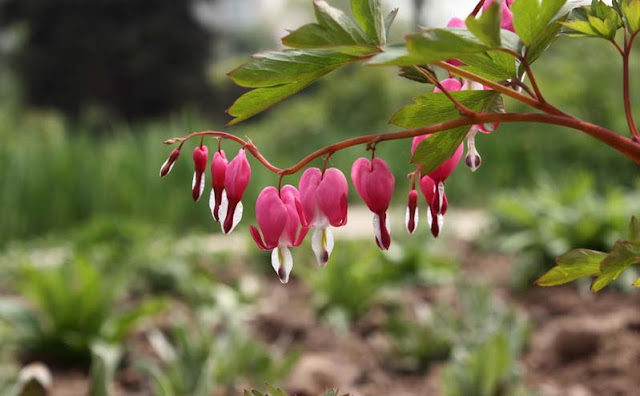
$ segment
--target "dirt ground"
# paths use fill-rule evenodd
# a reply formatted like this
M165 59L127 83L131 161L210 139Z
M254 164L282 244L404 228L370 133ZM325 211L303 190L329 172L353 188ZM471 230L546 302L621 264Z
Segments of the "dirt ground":
M532 339L519 362L526 386L540 396L640 396L640 291L624 294L605 290L595 295L583 292L572 286L533 289L524 296L512 294L506 286L513 259L502 255L473 251L469 241L473 235L462 234L455 243L457 249L463 249L463 276L488 283L500 299L515 306L529 317L533 325ZM257 314L252 323L255 333L266 342L292 346L302 350L303 354L286 380L278 385L298 396L316 395L328 389L337 388L354 396L403 396L440 395L440 380L442 365L431 365L425 373L406 375L389 369L384 359L386 344L375 310L357 322L351 331L342 333L316 319L312 310L311 291L301 282L295 279L283 287L275 277L266 278L265 293L258 302ZM75 396L84 394L86 375L75 372L56 372L54 376L54 396ZM120 372L116 395L148 395L148 387L129 371ZM445 287L434 290L417 288L403 292L405 303L410 304L433 300L452 291ZM466 224L460 229L468 230L483 219L472 218L474 224ZM344 234L354 235L354 231L342 230Z

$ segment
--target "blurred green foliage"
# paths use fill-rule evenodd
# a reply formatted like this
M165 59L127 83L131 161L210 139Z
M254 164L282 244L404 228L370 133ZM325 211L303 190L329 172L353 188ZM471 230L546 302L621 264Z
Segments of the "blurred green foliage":
M118 292L122 291L113 285L104 274L91 264L81 259L75 260L53 268L45 268L32 266L24 267L19 286L20 293L28 299L31 305L22 304L10 298L3 298L0 307L0 319L4 320L12 328L11 339L15 341L23 360L28 361L39 360L61 364L86 366L91 358L91 346L96 342L120 343L143 318L159 313L165 305L161 300L148 299L132 304L123 304L118 299Z
M517 254L518 258L511 276L512 286L517 290L525 290L533 285L533 281L553 266L555 259L573 248L583 248L608 252L615 241L622 238L627 229L629 215L640 212L640 202L637 198L637 192L640 186L627 192L621 187L611 186L601 192L597 191L594 177L587 173L583 172L570 177L558 178L542 175L532 187L503 193L496 196L492 209L496 222L494 230L485 234L485 244L512 254Z
M385 301L385 291L403 285L434 285L454 279L459 266L453 258L435 252L417 236L410 240L399 238L392 243L397 244L390 253L383 256L375 245L364 247L361 241L340 241L325 268L317 268L311 254L304 260L298 260L304 263L296 268L303 280L310 284L313 291L313 299L318 313L340 327L347 328L368 312L375 303Z
M388 362L394 369L411 372L419 372L424 370L433 362L446 360L457 355L469 353L487 343L496 332L502 332L514 347L513 360L528 342L530 329L527 321L511 307L492 296L490 289L479 284L466 282L457 284L454 302L439 300L432 305L425 303L410 312L406 308L393 310L386 321L385 328L392 340L393 348L393 358Z

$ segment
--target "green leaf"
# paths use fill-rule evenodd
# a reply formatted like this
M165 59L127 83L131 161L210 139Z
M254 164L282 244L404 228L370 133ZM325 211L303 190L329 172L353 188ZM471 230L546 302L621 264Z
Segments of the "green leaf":
M628 1L624 1L621 7L622 13L626 20L628 26L631 32L635 32L640 30L640 0L632 0Z
M315 22L310 24L304 25L296 30L291 32L286 36L282 38L282 43L286 46L293 48L309 48L328 47L333 46L333 44L328 36L325 28Z
M493 2L481 15L477 20L473 15L469 15L466 20L467 29L473 33L480 41L492 47L499 47L501 44L501 37L500 33L501 29L501 6L499 3Z
M460 118L460 112L447 97L444 93L429 93L414 98L415 104L407 105L396 112L391 118L390 123L408 129L417 128L444 122ZM486 90L478 90L474 91L465 91L449 92L453 97L462 104L474 111L480 111L484 109L489 99L494 95L494 91Z
M574 20L574 21L560 23L564 26L572 30L565 33L569 36L576 37L582 37L586 36L591 37L600 37L600 35L594 30L589 22L585 21Z
M422 141L418 146L411 160L411 164L422 165L422 174L428 174L437 168L445 161L453 155L466 136L469 130L469 125L433 134Z
M518 77L517 76L516 61L512 55L499 51L488 51L490 52L460 56L457 58L466 64L461 68L494 81L502 81Z
M557 265L539 278L535 283L540 286L554 286L570 282L583 277L590 276L595 276L599 274L600 270L600 264L607 256L608 253L585 249L575 249L556 259Z
M635 287L640 287L640 278L639 278L631 285Z
M637 218L636 216L632 216L629 226L628 236L628 240L634 243L640 243L640 223Z
M591 287L592 291L597 292L617 278L630 266L634 264L640 263L640 244L634 243L627 241L617 241L611 252L600 264L600 274L593 283Z
M351 9L356 21L365 33L378 44L383 45L386 43L386 36L384 18L381 5L379 0L351 0Z
M371 47L352 46L350 47L338 47L330 49L286 50L257 54L252 61L233 70L229 75L237 85L246 87L259 88L241 95L226 112L235 117L228 125L232 125L247 119L299 91L328 73L350 62L357 60L371 51Z
M384 22L385 29L386 35L385 40L388 40L388 36L390 31L391 26L393 23L397 14L399 9L395 8L385 17Z
M566 21L566 14L555 22L547 26L534 40L526 49L525 55L528 62L531 64L551 45L554 40L558 38L562 27L561 23Z
M511 5L511 10L513 14L513 18L514 28L526 46L530 46L540 35L546 29L548 25L565 4L567 0L542 0L541 4L539 0L518 0Z
M307 74L290 83L268 87L255 89L246 93L239 97L227 111L231 116L236 117L227 125L233 125L245 120L265 110L275 104L303 89L334 69L333 68L312 74Z
M375 45L379 43L376 40L368 36L355 22L339 9L332 7L324 0L314 0L315 15L318 22L326 31L329 39L335 45L343 45L364 44Z
M409 67L422 64L420 56L416 55L410 54L404 45L395 45L393 46L385 47L382 52L372 57L366 64L372 66L405 66Z
M400 68L399 75L400 76L416 82L428 84L432 84L432 81L438 79L434 71L427 66L404 66ZM425 74L431 75L433 79L431 81ZM415 69L420 67L421 71Z
M253 56L254 60L237 68L228 74L236 84L244 87L259 88L294 82L308 75L315 75L321 72L329 71L341 65L354 60L354 56L336 52L331 50L314 49L310 50L289 50L260 53Z

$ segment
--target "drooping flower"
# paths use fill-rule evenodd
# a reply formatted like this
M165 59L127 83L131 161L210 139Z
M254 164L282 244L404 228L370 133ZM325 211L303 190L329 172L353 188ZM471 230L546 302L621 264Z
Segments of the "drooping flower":
M359 158L354 162L351 172L351 177L357 192L374 214L373 219L373 223L376 243L382 250L388 250L391 242L390 235L390 226L388 217L386 212L388 208L394 189L395 179L389 167L385 161L376 157L371 161L366 158Z
M263 250L272 250L271 261L273 267L282 283L287 283L293 266L293 261L289 247L299 246L302 242L308 231L298 191L292 185L285 185L279 192L274 186L267 187L261 191L257 199L255 211L259 229L253 226L250 227L250 233L259 248Z
M312 247L319 265L326 266L335 242L329 226L338 227L345 225L347 221L347 204L348 184L346 178L342 172L335 168L329 168L323 174L320 169L314 167L306 170L301 177L299 184L300 198L306 219L311 227L315 228L312 238Z
M514 0L500 0L501 5L502 15L501 24L501 28L514 32L513 19L513 14L510 10L510 7ZM500 1L498 0L485 0L483 6L483 11L486 11L490 7L492 3Z
M215 221L219 221L219 208L221 204L225 186L225 177L228 164L224 150L220 150L215 153L212 160L210 168L212 183L212 188L209 203L212 215Z
M420 187L426 200L428 207L427 217L429 226L434 237L438 236L443 226L444 220L444 216L448 208L448 203L445 191L445 181L453 171L461 159L463 151L463 145L461 144L450 158L445 161L437 168L427 175L423 175L420 181ZM422 135L413 138L411 152L414 153L420 143L430 135Z
M180 147L173 149L170 154L166 161L162 165L159 173L160 177L163 177L170 173L172 169L180 154L181 149L181 145Z
M208 158L208 150L207 146L201 145L195 148L193 152L194 169L194 173L192 183L192 197L194 201L198 201L200 198L204 190L205 180L204 174L206 170Z
M220 220L223 233L228 234L234 229L242 218L243 208L241 200L251 177L251 169L245 153L244 149L240 149L236 156L228 165L225 172L224 190L221 195L221 199L218 211L218 215Z
M414 187L410 190L408 198L408 202L406 210L405 222L406 228L409 234L413 234L418 224L419 219L418 208L418 194Z

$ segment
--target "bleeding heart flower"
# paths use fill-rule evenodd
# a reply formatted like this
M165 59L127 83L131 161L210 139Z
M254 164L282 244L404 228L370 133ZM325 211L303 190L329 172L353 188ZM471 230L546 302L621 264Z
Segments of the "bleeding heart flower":
M409 193L405 219L406 228L409 234L413 234L417 226L419 220L418 209L418 194L414 187L412 188Z
M214 154L210 168L212 183L212 188L209 203L212 215L215 221L219 221L219 210L224 192L226 171L228 164L224 150L220 150Z
M302 242L308 231L298 191L292 185L285 185L280 192L274 187L267 187L261 191L257 199L255 211L259 229L253 226L250 227L250 233L259 248L263 250L272 250L271 261L273 267L282 283L287 283L293 266L293 261L289 247L299 246Z
M244 149L240 149L236 156L228 165L225 172L224 190L222 194L218 212L219 219L225 219L221 223L223 233L228 234L234 229L242 218L243 208L241 200L251 177L251 169L245 153Z
M163 177L170 173L174 165L180 154L181 147L172 150L169 156L166 161L162 165L159 173L160 177Z
M366 158L359 158L354 162L351 172L351 177L357 192L374 214L373 223L376 243L382 250L388 250L390 245L390 226L388 217L386 212L388 208L393 192L395 179L389 167L385 161L375 157L372 162Z
M345 225L347 221L347 204L348 184L346 178L342 172L335 168L329 168L323 174L319 168L309 168L302 175L299 184L300 198L305 216L310 226L315 227L312 239L312 247L319 265L326 266L334 245L334 240L329 226L339 227Z
M195 167L192 183L192 197L194 201L198 201L200 198L204 189L205 180L204 173L205 173L208 159L208 150L207 146L201 145L194 149L193 153L194 169Z

